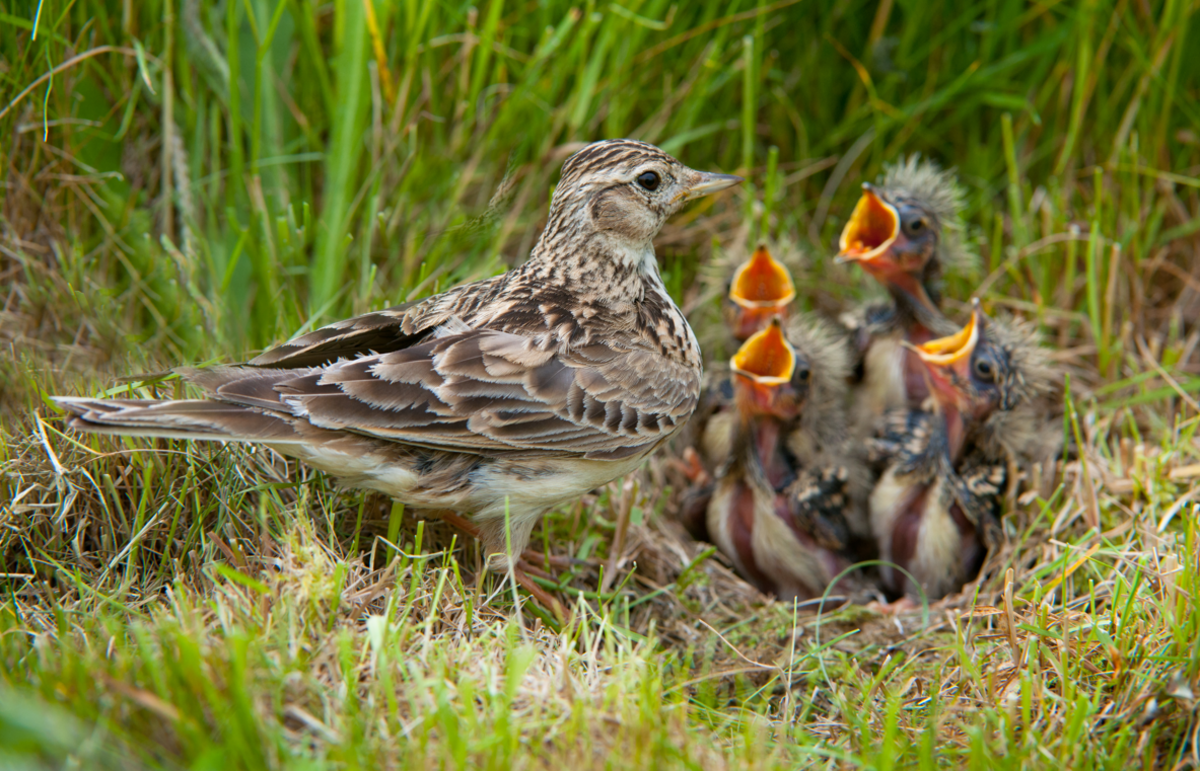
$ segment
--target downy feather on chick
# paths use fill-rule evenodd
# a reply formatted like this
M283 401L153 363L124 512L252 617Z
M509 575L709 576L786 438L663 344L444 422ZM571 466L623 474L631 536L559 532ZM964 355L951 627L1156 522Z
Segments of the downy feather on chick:
M760 589L784 599L818 596L837 572L850 564L845 550L854 526L865 532L866 472L851 453L845 428L844 396L850 359L843 334L832 325L811 316L791 320L786 336L777 320L747 341L734 356L719 390L723 397L700 438L700 455L712 472L713 482L690 495L690 528L693 534L716 543L742 574Z
M874 432L886 411L903 406L917 406L927 397L921 368L903 343L917 344L951 333L956 327L940 310L943 271L966 272L974 262L964 243L961 216L964 195L953 174L915 155L887 168L877 184L863 183L863 193L839 239L839 262L856 262L888 292L888 299L869 302L842 316L841 322L850 330L858 355L855 378L858 388L853 419L854 433L863 438Z
M887 590L917 595L915 582L930 600L957 590L973 578L1000 537L999 516L1011 458L1027 458L1044 450L1045 436L1037 427L1054 374L1029 327L1023 324L1008 324L987 318L976 299L969 323L954 334L913 347L926 372L931 395L924 406L890 411L879 436L867 444L884 469L870 496L870 518L882 559L908 571L909 575L888 565L880 571Z

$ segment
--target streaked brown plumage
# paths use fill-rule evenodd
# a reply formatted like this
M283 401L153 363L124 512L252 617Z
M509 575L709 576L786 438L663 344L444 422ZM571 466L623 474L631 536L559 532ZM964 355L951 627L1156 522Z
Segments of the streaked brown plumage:
M784 599L819 597L836 574L851 563L841 554L847 539L846 515L851 505L850 484L858 482L845 447L843 400L848 356L839 336L814 319L794 319L785 337L778 319L746 341L731 361L726 400L707 424L702 439L702 454L713 469L714 482L692 498L692 532L715 543L744 576L761 590Z
M879 185L863 184L864 192L840 237L838 260L856 262L889 291L890 302L868 304L842 320L852 331L860 357L861 382L855 401L854 422L857 436L870 436L887 410L903 407L918 407L928 395L923 368L904 342L916 345L952 332L957 327L940 312L940 278L945 267L960 268L968 259L959 239L962 194L952 174L914 156L887 169Z
M611 140L590 144L566 161L550 206L548 222L527 262L498 277L462 285L425 300L346 320L297 337L243 365L179 370L186 380L204 389L205 399L172 401L59 399L75 429L107 433L261 442L357 486L379 490L411 505L474 514L487 553L502 563L525 548L532 527L543 512L626 473L687 422L699 398L702 368L697 340L660 280L652 240L664 222L688 200L729 187L740 178L693 171L652 145L629 140Z
M976 574L988 550L997 544L1001 494L1005 488L1008 457L1023 457L1039 424L1041 396L1050 389L1053 375L1031 329L1021 324L1006 324L986 318L976 300L970 322L953 335L926 342L915 350L926 370L932 396L926 409L893 411L881 436L870 443L876 457L887 465L870 498L871 522L883 561L896 564L910 573L931 600L955 591ZM916 588L902 572L886 566L880 571L887 589L916 596Z

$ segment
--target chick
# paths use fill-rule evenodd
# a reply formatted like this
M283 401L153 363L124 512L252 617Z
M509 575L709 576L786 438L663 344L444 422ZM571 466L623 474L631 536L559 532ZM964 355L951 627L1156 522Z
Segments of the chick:
M836 522L843 526L839 543L854 553L874 557L874 548L864 548L870 534L866 505L872 481L859 444L850 435L846 401L852 358L850 345L843 331L834 324L811 317L800 317L788 324L787 337L811 364L812 378L804 408L788 426L785 444L797 470L797 478L790 488L793 512L810 522L809 529L817 534L824 532L824 523ZM835 507L840 513L839 518L827 513L823 516L805 514L813 507L826 512Z
M904 343L917 345L952 332L956 327L939 311L941 274L948 265L960 266L968 259L959 237L962 194L952 174L914 156L887 169L879 186L864 182L863 193L840 237L838 261L857 263L887 289L891 301L871 303L844 317L842 322L851 330L859 357L859 389L853 421L857 436L868 436L876 430L883 415L892 408L919 406L928 395L922 366Z
M716 465L715 481L705 496L703 532L732 561L740 573L761 590L786 600L819 597L834 577L851 563L841 552L848 539L846 512L851 503L850 484L854 475L844 455L844 419L839 420L848 355L833 333L815 321L793 322L786 337L777 318L769 326L747 340L730 361L729 405L715 414L706 427L701 445L704 456Z
M695 284L696 293L685 306L689 321L696 331L702 349L709 358L726 361L749 336L765 327L772 317L779 315L785 326L791 317L797 292L794 276L798 275L804 260L803 252L791 245L783 244L771 247L762 242L749 253L739 249L724 250L713 260L698 267Z
M957 590L974 577L999 537L1000 497L1006 482L1006 457L1020 457L1030 445L1029 436L1037 421L1039 396L1049 390L1052 374L1032 333L1023 325L1007 325L988 319L975 299L970 320L959 332L912 347L924 368L931 398L923 409L899 409L889 414L882 435L869 443L873 455L888 464L869 501L871 524L882 560L902 568L906 573L887 565L880 571L886 590L918 597L918 587L931 601Z
M731 338L740 343L767 326L771 319L777 317L783 322L789 318L796 292L790 269L775 258L765 244L760 244L750 256L730 271L729 260L720 260L704 269L700 274L701 294L698 314L693 314L692 320L699 330L702 349L719 356L729 349ZM715 414L730 407L733 400L733 384L727 369L708 370L698 406L677 444L683 448L683 461L679 465L694 490L684 503L683 521L698 539L705 540L703 527L706 498L697 499L695 490L707 487L714 467L694 452L700 446L710 418ZM704 312L713 306L714 294L719 291L721 295L721 323Z

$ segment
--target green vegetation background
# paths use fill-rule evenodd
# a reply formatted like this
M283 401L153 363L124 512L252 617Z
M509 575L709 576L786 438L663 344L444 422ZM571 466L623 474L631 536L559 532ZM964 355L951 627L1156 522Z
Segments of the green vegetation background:
M612 3L256 0L19 0L0 10L0 344L0 642L0 766L221 767L552 766L566 758L584 767L960 766L1167 767L1196 762L1197 572L1194 512L1200 299L1200 61L1194 0L973 1L815 0L709 3L626 0ZM64 438L44 395L124 388L113 378L193 361L234 360L303 328L494 273L524 257L534 238L561 162L577 143L619 135L653 141L694 167L747 174L745 190L685 214L665 232L659 250L671 291L687 301L715 241L734 251L760 238L809 249L800 302L832 312L871 289L861 276L830 264L830 247L865 178L914 151L959 169L978 264L951 277L947 294L1036 318L1073 378L1068 424L1082 456L1059 465L1044 496L1023 498L1010 519L1017 609L1007 606L1013 665L952 622L923 657L869 644L854 667L843 652L803 637L764 682L712 677L714 636L660 642L654 631L608 617L620 592L599 595L593 615L566 638L524 635L510 613L475 614L454 560L399 558L383 596L348 611L349 575L376 582L390 568L361 566L365 497L337 492L318 476L280 476L266 459L246 453L234 467L210 450L183 447L164 459L113 441ZM393 508L380 525L392 542L420 548L421 538ZM267 533L288 547L272 572L259 569ZM449 596L472 632L446 632ZM976 600L1000 606L1000 572ZM791 611L756 607L751 618L787 620ZM687 570L665 593L687 600Z

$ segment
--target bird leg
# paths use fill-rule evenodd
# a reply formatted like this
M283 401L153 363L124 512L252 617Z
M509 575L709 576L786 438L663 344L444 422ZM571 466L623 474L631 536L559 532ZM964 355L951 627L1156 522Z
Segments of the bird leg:
M577 561L568 556L555 555L530 549L525 549L518 560L530 566L544 565L553 568L566 569L577 565ZM479 526L455 512L447 510L440 512L441 519L459 531L486 544L489 540L487 536ZM548 578L552 578L542 570L535 571Z
M545 552L527 548L522 552L521 561L531 566L543 566L547 568L568 569L577 565L587 564L585 560L577 560L567 555L556 555Z
M681 459L672 459L672 463L693 485L700 486L710 485L713 481L712 477L706 468L698 452L692 447L687 447L683 451Z
M535 582L533 578L527 571L530 567L520 559L512 568L512 574L517 583L527 591L539 604L548 609L564 626L572 617L566 607L557 599Z
M803 472L789 487L786 492L788 506L794 522L824 548L836 551L845 549L850 539L849 526L845 518L847 499L846 488L848 480L848 472L843 466Z
M514 579L540 604L550 610L563 624L571 617L563 604L534 581L531 573L553 581L551 576L535 566L539 560L546 560L548 555L540 555L535 552L525 551L520 558L512 561L511 568ZM439 513L445 522L461 532L486 544L490 541L480 527L455 512L446 510ZM507 573L508 559L502 552L488 557L488 569L501 574ZM494 565L492 557L501 558L496 560ZM550 559L567 559L550 557Z

